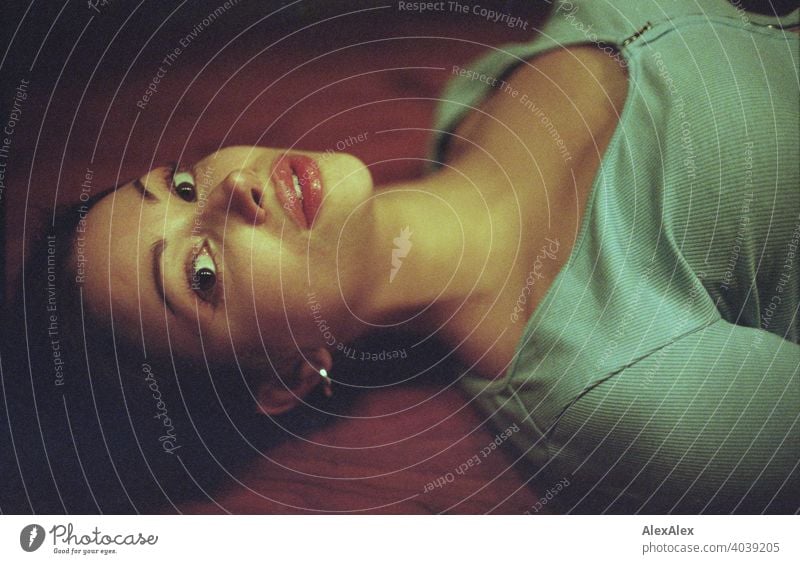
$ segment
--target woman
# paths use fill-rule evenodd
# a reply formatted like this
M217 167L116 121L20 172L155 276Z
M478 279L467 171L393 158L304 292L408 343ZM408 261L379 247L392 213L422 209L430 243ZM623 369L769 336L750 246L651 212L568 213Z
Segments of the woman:
M520 428L508 438L538 469L534 477L544 484L569 483L557 496L565 511L660 512L781 512L797 508L798 275L794 256L798 242L797 87L793 58L799 38L782 28L798 20L745 16L722 1L700 14L692 2L603 4L562 2L537 40L497 51L470 68L458 68L439 115L432 171L425 178L375 191L367 168L352 156L255 147L228 147L193 163L159 167L70 213L51 253L68 268L70 315L100 335L87 340L87 359L116 351L109 374L122 374L118 366L137 366L155 399L159 446L176 471L182 464L182 430L202 425L209 398L268 416L285 414L319 388L328 396L336 386L336 356L365 334L389 327L440 339L466 368L460 384L500 428ZM121 375L106 390L128 409L142 393ZM117 432L139 437L137 417L108 413L99 419L125 422ZM101 423L94 438L124 451ZM153 411L151 398L130 412ZM208 432L195 433L204 446Z

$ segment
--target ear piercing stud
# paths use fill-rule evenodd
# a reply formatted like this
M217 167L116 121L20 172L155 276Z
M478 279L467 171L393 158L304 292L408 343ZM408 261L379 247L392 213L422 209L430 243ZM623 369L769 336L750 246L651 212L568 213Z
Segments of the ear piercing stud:
M319 370L319 374L321 378L323 386L325 396L330 398L333 394L332 389L332 381L328 375L327 370L323 368Z

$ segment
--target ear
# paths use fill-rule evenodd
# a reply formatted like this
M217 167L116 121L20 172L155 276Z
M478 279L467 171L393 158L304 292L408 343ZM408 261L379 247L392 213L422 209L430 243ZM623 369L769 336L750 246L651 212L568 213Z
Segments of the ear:
M260 387L257 394L258 409L262 413L273 416L287 412L297 405L321 382L320 368L330 372L333 360L328 350L324 348L319 348L309 353L305 352L304 357L296 366L293 373L284 378L283 382L271 382Z

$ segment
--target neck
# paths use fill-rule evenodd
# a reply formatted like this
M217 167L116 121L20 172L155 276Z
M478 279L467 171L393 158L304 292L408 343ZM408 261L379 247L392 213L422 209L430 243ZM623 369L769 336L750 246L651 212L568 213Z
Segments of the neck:
M371 208L373 231L370 260L365 261L370 284L365 294L363 319L374 324L392 324L414 319L413 326L430 330L445 322L467 302L481 300L498 292L510 279L526 239L523 231L520 212L509 214L509 179L476 178L460 169L445 169L421 179L390 185L376 194Z

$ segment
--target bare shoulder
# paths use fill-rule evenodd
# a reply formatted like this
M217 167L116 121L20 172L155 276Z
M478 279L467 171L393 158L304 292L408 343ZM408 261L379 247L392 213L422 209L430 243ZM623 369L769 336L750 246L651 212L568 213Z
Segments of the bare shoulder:
M564 141L576 146L591 142L597 133L616 126L625 102L628 86L628 76L621 57L614 57L592 45L580 45L555 49L538 55L518 66L503 83L499 82L491 96L482 103L480 109L471 111L456 129L457 140L448 151L448 158L456 158L469 150L469 142L492 136L507 136L509 128L523 138L542 139L541 133L534 127L544 121L547 128L556 127Z

